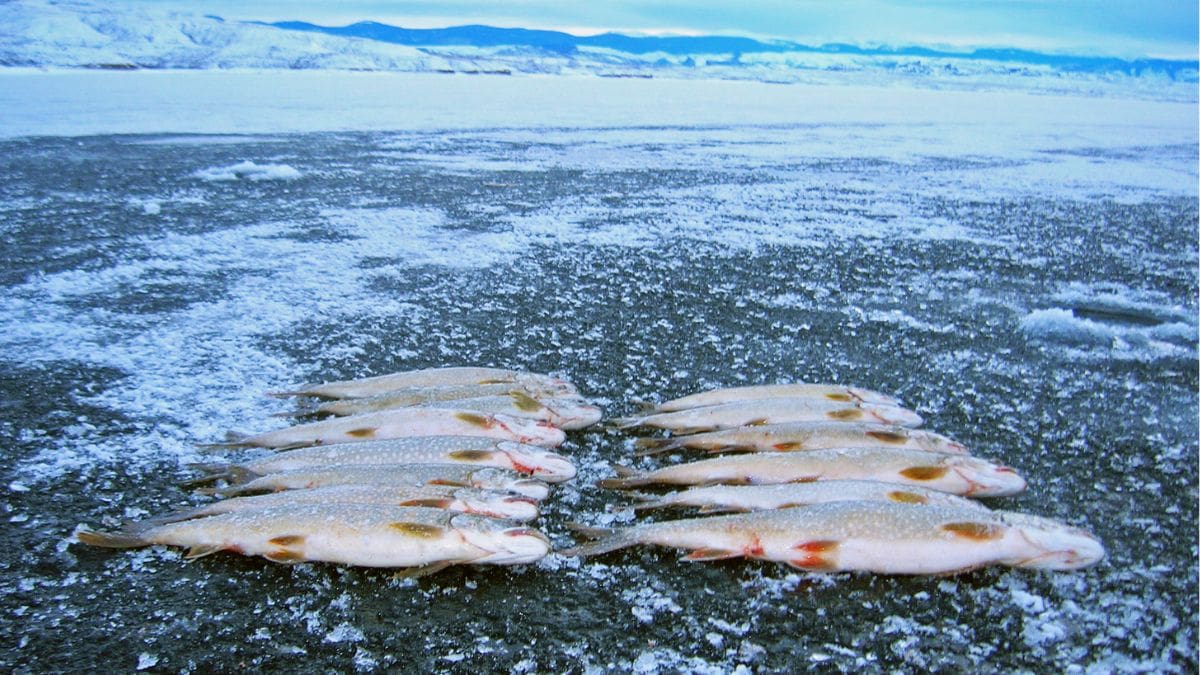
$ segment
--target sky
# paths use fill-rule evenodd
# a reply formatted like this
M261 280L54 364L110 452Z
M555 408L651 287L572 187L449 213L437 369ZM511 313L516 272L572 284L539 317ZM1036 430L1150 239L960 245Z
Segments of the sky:
M471 23L516 27L557 29L582 35L608 31L659 34L730 34L789 39L809 44L844 42L865 45L979 47L1015 47L1059 52L1180 58L1197 58L1198 9L1196 0L744 0L740 2L701 0L592 0L584 2L564 2L560 0L444 0L420 2L401 0L206 0L128 0L133 4L163 6L219 15L228 19L304 20L325 25L343 25L366 19L407 27L441 27Z

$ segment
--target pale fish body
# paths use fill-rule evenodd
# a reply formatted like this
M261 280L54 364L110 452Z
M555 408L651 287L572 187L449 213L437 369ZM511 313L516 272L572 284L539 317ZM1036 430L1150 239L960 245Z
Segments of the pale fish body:
M431 464L444 463L492 466L513 470L551 482L565 481L575 476L576 468L568 458L541 447L479 436L413 436L404 438L315 446L280 452L257 459L236 464L201 464L193 466L211 474L210 479L250 476L255 477L273 473L333 465L350 465Z
M390 396L330 401L317 407L315 412L344 416L406 407L439 408L450 407L490 414L501 414L542 421L564 430L581 429L600 421L602 410L577 398L535 398L519 391L510 391L497 395L483 396L445 401L438 400L409 404L394 404Z
M804 570L825 572L862 571L891 574L952 574L994 564L1057 570L1077 569L1097 563L1105 554L1102 546L1090 533L1055 521L965 507L860 501L839 501L794 508L642 524L608 531L581 529L599 540L562 552L566 555L594 555L637 544L651 544L691 550L686 560L710 560L745 557L783 562Z
M252 511L296 504L372 504L390 506L421 506L499 518L527 521L535 519L539 514L536 499L498 491L438 485L428 485L417 487L393 487L373 485L334 485L320 488L289 490L220 500L209 504L153 518L147 522L160 524L241 511Z
M225 496L295 489L305 489L338 485L367 485L397 487L418 487L426 485L444 485L510 491L539 500L544 499L549 493L548 485L543 481L524 477L512 471L493 467L480 467L467 464L389 464L385 465L333 465L268 474L237 484L203 492Z
M490 415L467 410L436 408L402 408L348 417L330 419L234 439L228 444L214 444L219 447L241 447L250 446L284 448L398 438L413 436L451 435L481 436L555 448L565 440L564 432L546 423L498 414Z
M816 398L777 398L771 399L739 401L716 405L614 420L621 427L653 427L672 430L678 433L691 433L746 426L792 422L866 422L897 425L909 427L919 426L923 421L915 412L895 406L847 403Z
M302 395L329 398L348 398L369 397L405 388L493 384L513 384L551 390L565 394L576 393L575 387L565 380L547 375L506 369L479 367L445 367L400 372L366 378L323 383L298 385L293 390L274 394L278 396Z
M711 452L734 451L770 452L787 452L844 447L895 447L956 454L969 454L965 446L945 436L929 431L912 429L895 425L839 422L793 422L741 427L668 438L642 438L636 443L642 450L637 454L644 455L655 454L681 448L692 448Z
M985 506L968 498L924 487L866 480L832 480L814 482L753 485L720 485L697 487L656 496L643 496L647 501L633 507L638 510L672 507L696 507L705 512L736 511L751 511L786 508L838 501L881 501L914 504L944 505L987 510Z
M798 453L760 453L732 455L670 466L642 473L623 467L616 467L621 477L599 481L601 487L621 489L653 484L702 485L721 484L769 484L843 480L870 480L906 485L914 485L966 496L1000 496L1014 494L1023 490L1027 484L1013 469L971 456L887 448L846 448L818 450Z
M276 562L321 561L368 567L414 567L432 569L451 564L518 564L536 561L549 551L548 539L538 531L501 520L432 508L387 506L363 504L302 504L218 515L198 519L134 529L121 533L77 532L77 540L92 545L121 548L159 544L189 548L188 559L224 550L249 555L259 555Z
M367 397L330 400L300 411L301 414L313 412L341 415L352 414L432 403L493 396L502 396L517 392L539 400L549 398L569 397L578 395L563 392L561 388L505 383L415 387L405 388Z
M814 398L846 403L865 403L896 406L898 402L895 398L872 390L835 384L793 383L747 386L715 389L690 395L660 403L654 407L654 412L668 412L749 400L758 400L774 398Z

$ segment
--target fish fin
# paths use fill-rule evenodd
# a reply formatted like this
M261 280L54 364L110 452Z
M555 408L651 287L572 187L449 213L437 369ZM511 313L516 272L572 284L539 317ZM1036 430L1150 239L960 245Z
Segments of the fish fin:
M818 481L820 477L819 475L813 475L809 476L802 476L786 482L789 483L809 483Z
M378 427L363 427L345 431L346 435L356 439L364 439L373 438L378 430Z
M826 413L826 417L832 420L839 421L851 421L860 420L865 414L861 408L855 407L849 407L831 411Z
M893 490L887 493L887 497L894 502L908 504L924 504L928 503L929 499L922 495L913 492L902 490Z
M544 404L525 393L520 391L515 390L508 393L511 398L516 408L524 412L536 412L545 408Z
M725 549L713 548L699 548L682 557L685 560L694 562L701 561L710 561L741 557L742 553Z
M908 439L907 435L900 432L889 430L872 430L866 432L866 435L879 441L884 443L897 445L904 444Z
M713 505L703 505L697 508L699 513L708 514L731 513L744 513L750 511L748 509L729 506Z
M153 542L135 534L127 533L100 532L84 528L77 531L74 537L81 542L93 546L109 548L134 548L148 546Z
M469 483L446 478L437 478L439 479L434 479L427 482L428 485L437 485L457 487L472 487Z
M791 548L800 553L799 557L789 560L789 564L800 569L808 571L826 572L835 571L838 566L827 556L836 550L840 544L835 540L815 540L800 543Z
M949 469L943 466L913 466L900 471L899 474L906 478L923 481L930 480L935 480L945 475Z
M617 429L628 429L637 427L642 425L646 418L644 417L616 417L618 418L613 418L608 421L608 426Z
M829 400L840 402L860 402L862 400L848 391L846 392L839 392L827 393L823 396Z
M220 463L193 463L185 465L189 468L205 472L207 475L192 479L183 483L184 487L191 487L219 480L224 480L231 484L241 484L257 478L262 475L234 464Z
M454 417L462 421L471 425L486 429L492 427L492 418L486 415L472 412L459 412L454 414Z
M746 422L741 426L762 426L766 425L770 423L768 418L756 418Z
M622 489L644 485L652 482L644 477L641 473L627 466L613 463L612 468L617 474L617 478L602 479L597 483L599 487L610 489Z
M671 438L641 438L635 441L635 447L639 449L635 452L635 456L648 456L663 453L677 448L681 445L677 439Z
M694 426L673 428L672 431L680 435L692 435L711 432L720 430L720 426L708 425L706 426Z
M465 462L480 462L489 459L495 455L494 451L489 450L467 449L462 449L449 452L448 457L456 461Z
M263 554L263 557L273 562L284 564L293 564L307 560L302 551L305 540L305 535L282 535L269 539L267 543L275 547L271 550Z
M794 441L792 442L785 442L774 444L770 446L772 450L780 452L788 452L797 451L805 449L804 442Z
M1005 530L1004 526L992 523L970 522L955 522L942 525L941 529L956 536L976 541L986 541L1002 538Z
M400 579L415 579L431 575L441 571L453 565L469 561L461 560L443 560L424 565L404 568L396 570L393 574L393 578Z
M229 430L226 434L225 442L213 443L197 444L197 447L203 451L210 452L231 449L239 449L253 447L257 444L250 441L251 435L245 433Z
M302 553L288 549L276 549L262 554L263 557L272 562L282 564L294 564L306 561Z
M588 538L594 540L557 552L568 557L580 557L601 554L636 544L636 539L629 535L629 530L592 527L573 522L566 524L568 528L579 533Z
M810 505L805 503L799 502L788 502L775 507L776 511L777 510L796 508L800 508Z
M626 465L618 464L613 464L612 467L614 471L619 475L617 476L624 478L637 476L641 474L635 469Z
M189 561L208 556L226 549L223 545L213 545L200 545L189 547L183 556L185 561Z
M453 500L448 498L416 498L408 500L399 503L399 506L417 506L424 507L445 509L453 504Z
M446 528L439 526L413 522L395 522L388 525L390 529L404 536L417 539L436 539L441 537L448 532Z

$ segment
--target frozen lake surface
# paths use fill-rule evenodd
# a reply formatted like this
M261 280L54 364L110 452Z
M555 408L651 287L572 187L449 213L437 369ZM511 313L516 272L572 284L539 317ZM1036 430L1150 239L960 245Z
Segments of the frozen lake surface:
M73 670L104 663L121 670L304 670L586 671L1007 670L1195 672L1197 639L1197 137L1195 104L1077 97L706 82L631 82L313 73L8 73L0 76L0 225L6 260L0 271L0 498L4 511L0 665L20 671ZM1071 574L992 569L946 578L803 574L779 565L739 561L688 565L671 550L638 548L580 562L555 556L521 569L453 569L413 583L380 571L213 556L185 565L176 550L105 551L71 543L75 525L106 526L204 501L184 487L199 443L220 440L227 429L268 430L286 405L261 394L294 383L449 364L497 365L563 374L613 416L634 412L637 400L675 397L706 387L793 380L846 382L897 394L937 431L1020 470L1031 488L993 505L1056 517L1095 531L1110 553L1098 567ZM599 428L572 433L564 451L579 462L580 476L555 493L542 526L560 548L574 541L564 524L628 522L623 498L593 485L632 457L631 436Z

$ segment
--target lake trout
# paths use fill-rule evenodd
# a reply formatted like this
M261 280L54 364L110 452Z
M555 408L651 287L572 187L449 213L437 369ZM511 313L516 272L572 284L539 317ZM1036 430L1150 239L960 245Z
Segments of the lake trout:
M734 451L763 452L788 452L843 447L895 447L956 454L970 454L964 445L937 433L892 425L836 422L794 422L742 427L668 438L643 438L636 442L639 456L656 454L683 448L692 448L712 453Z
M893 406L848 403L811 398L777 398L773 399L741 401L677 411L614 419L613 423L621 428L642 427L653 427L671 430L677 433L696 433L737 427L792 422L867 422L914 427L922 424L922 419L913 411Z
M775 398L814 398L846 403L873 404L895 406L899 404L895 398L872 390L835 384L785 383L786 384L759 385L714 389L667 401L653 406L653 412L669 412L748 400L759 400Z
M503 384L524 385L569 394L577 393L574 386L565 380L547 375L506 369L479 367L445 367L400 372L365 378L316 384L301 384L289 391L272 393L276 397L297 396L311 396L325 398L355 398L373 396L401 389L419 387Z
M621 477L599 481L600 487L621 489L656 484L700 485L723 484L770 484L855 479L872 480L905 485L915 485L966 496L1000 496L1014 494L1023 490L1027 484L1013 469L971 456L887 448L819 449L800 453L761 453L734 455L669 466L642 473L620 466L615 467Z
M803 570L818 572L863 571L890 574L954 574L993 564L1066 571L1092 565L1104 557L1103 547L1090 533L1046 518L953 506L857 501L840 501L786 509L641 524L614 530L576 527L595 540L560 552L569 556L595 555L638 544L652 544L690 550L684 560L699 561L744 557L782 562Z
M303 489L339 485L370 485L396 487L417 487L427 485L444 485L510 491L540 500L549 494L548 484L540 480L524 477L513 471L492 467L479 467L466 464L390 464L386 465L331 465L269 474L224 487L200 490L204 494L228 496L293 489Z
M327 444L398 438L413 436L454 435L481 436L555 448L565 440L565 433L547 423L498 414L492 415L466 410L435 408L402 408L348 417L330 419L252 435L232 434L226 443L208 444L201 446L210 449L252 447L284 449Z
M156 544L187 547L186 559L194 559L220 551L262 556L276 563L323 561L355 566L416 568L415 575L430 573L452 564L518 564L534 562L549 552L548 538L536 530L507 521L432 508L350 504L307 504L274 507L269 509L230 513L181 522L143 527L133 526L124 532L108 533L82 529L75 534L79 541L90 545L114 548L140 547Z
M987 509L982 504L968 498L924 487L866 480L832 480L814 482L753 485L719 485L699 487L660 495L635 495L646 502L632 506L636 510L678 507L695 507L705 513L751 511L786 508L838 501L882 501L913 504L951 505L957 507Z
M453 408L491 414L497 413L547 422L555 427L566 430L582 429L599 421L602 414L599 408L589 404L580 398L536 398L521 391L510 391L501 394L449 400L435 400L412 403L396 403L395 397L387 396L329 401L316 407L313 412L343 416L408 407L431 408Z
M334 465L379 464L432 464L445 463L500 467L540 478L549 482L561 482L575 477L576 468L568 458L541 447L483 437L465 436L416 436L404 438L318 446L280 452L257 459L239 463L209 463L188 465L210 474L192 483L221 479L244 480L278 472Z
M250 496L236 497L147 519L146 523L157 525L232 512L261 510L278 506L298 504L374 504L390 506L419 506L524 521L535 519L539 514L537 499L500 491L439 485L426 485L418 487L393 487L374 485L333 485L325 487L306 489L295 489Z

